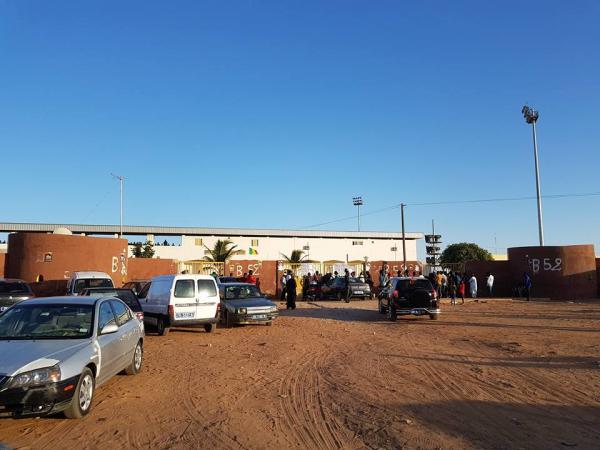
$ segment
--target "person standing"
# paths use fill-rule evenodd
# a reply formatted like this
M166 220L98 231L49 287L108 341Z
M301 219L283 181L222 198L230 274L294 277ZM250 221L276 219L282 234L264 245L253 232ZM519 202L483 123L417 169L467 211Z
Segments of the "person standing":
M531 292L532 282L531 278L527 272L524 272L523 279L524 289L526 297L528 302L530 301L530 296Z
M366 271L365 278L365 282L369 285L371 296L372 299L374 295L374 283L370 273L370 271Z
M469 278L470 292L471 298L474 298L474 300L477 296L477 280L474 274L473 273L470 279Z
M250 269L246 278L245 282L248 283L256 285L257 281L255 276L253 275L253 271L251 270Z
M281 301L285 300L286 296L286 288L287 276L285 272L284 272L281 278L281 292L280 299Z
M449 283L449 293L451 301L451 305L456 305L456 294L457 288L453 278L450 278Z
M464 298L465 292L465 279L461 279L458 286L458 292L461 297L462 301L461 305L465 303L465 296Z
M448 287L448 278L446 273L444 272L442 272L442 293L443 297L447 297L448 295L447 289Z
M442 278L441 271L438 271L436 275L436 288L438 296L439 300L440 299L443 297L442 286Z
M345 302L348 303L350 302L350 273L348 269L346 267L344 277L345 298Z
M295 277L292 274L291 270L288 270L288 278L286 282L286 286L287 300L286 309L292 309L292 310L296 309L296 295L297 285Z
M488 272L487 275L486 283L488 292L488 296L491 298L493 295L494 276L490 273L492 272Z

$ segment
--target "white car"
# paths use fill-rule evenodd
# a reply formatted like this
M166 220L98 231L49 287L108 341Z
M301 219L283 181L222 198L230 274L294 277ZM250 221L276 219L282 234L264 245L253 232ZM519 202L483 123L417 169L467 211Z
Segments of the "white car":
M169 275L154 277L152 281L146 297L139 299L144 313L144 320L146 324L156 327L159 335L166 335L171 327L203 326L207 332L213 332L219 319L220 299L215 279L208 275L185 275Z
M129 307L119 299L112 297L79 296L75 297L53 297L25 300L16 304L0 315L0 415L18 416L51 414L63 411L68 418L80 418L90 412L95 389L121 371L131 374L139 373L142 365L144 333Z
M84 289L91 288L113 288L114 284L112 278L107 273L95 271L77 271L72 273L67 284L67 295L79 295Z

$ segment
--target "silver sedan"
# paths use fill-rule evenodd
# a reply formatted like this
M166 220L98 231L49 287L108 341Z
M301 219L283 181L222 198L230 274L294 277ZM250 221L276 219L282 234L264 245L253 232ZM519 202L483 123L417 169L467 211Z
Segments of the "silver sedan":
M63 411L67 418L79 418L90 412L95 389L121 371L131 375L138 373L142 366L144 332L129 307L116 297L51 297L22 301L0 314L0 416L46 415Z

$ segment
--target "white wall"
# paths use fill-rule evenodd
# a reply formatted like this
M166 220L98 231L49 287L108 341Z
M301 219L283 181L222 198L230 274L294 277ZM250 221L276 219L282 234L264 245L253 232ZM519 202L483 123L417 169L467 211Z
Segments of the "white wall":
M245 254L234 256L232 260L254 259L259 260L276 260L283 259L282 253L289 256L293 249L301 249L305 246L309 246L309 250L305 251L310 259L319 261L332 260L348 261L357 260L363 260L366 256L370 261L385 260L393 260L398 261L403 259L401 240L383 239L335 238L305 238L283 237L262 237L256 238L233 236L229 239ZM155 257L182 260L202 260L205 256L205 245L211 249L218 239L224 239L224 237L206 236L182 236L181 246L154 246ZM417 251L416 240L406 240L407 260L417 260ZM258 255L248 255L249 247L258 251ZM258 246L252 246L251 242L257 238L258 242ZM196 239L202 239L202 245L196 245ZM362 245L353 245L354 241L362 242ZM391 247L396 247L397 251L392 251Z

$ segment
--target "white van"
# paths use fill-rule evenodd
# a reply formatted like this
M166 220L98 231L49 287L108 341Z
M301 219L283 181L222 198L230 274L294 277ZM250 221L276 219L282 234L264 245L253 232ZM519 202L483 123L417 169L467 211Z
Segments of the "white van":
M171 327L203 326L207 332L213 332L219 319L220 300L216 282L212 276L206 275L182 275L157 276L153 278L146 298L140 300L144 314L145 323L156 327L159 335L166 335Z
M114 284L112 278L107 273L95 271L78 271L72 273L67 285L67 291L66 295L79 295L84 289L91 288L114 288Z

